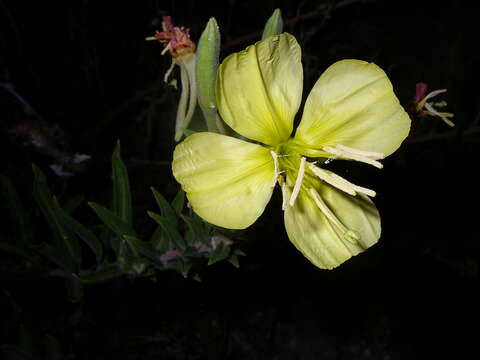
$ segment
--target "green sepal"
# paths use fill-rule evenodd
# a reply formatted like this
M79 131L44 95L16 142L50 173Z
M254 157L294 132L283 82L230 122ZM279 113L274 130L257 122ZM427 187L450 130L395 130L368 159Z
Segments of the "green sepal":
M197 54L196 69L196 78L198 90L198 101L206 121L208 132L219 132L216 121L217 115L216 97L215 92L217 71L219 64L220 43L221 37L218 25L214 17L209 20L199 40L196 53Z
M281 13L280 9L276 8L270 18L267 20L262 36L262 40L263 40L270 36L279 35L283 30L283 22Z

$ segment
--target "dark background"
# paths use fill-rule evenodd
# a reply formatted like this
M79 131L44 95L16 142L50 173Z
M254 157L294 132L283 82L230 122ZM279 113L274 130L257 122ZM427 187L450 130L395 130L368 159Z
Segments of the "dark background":
M478 18L480 8L461 1L222 1L0 1L0 83L13 85L25 103L0 87L1 171L15 183L25 201L31 201L32 161L46 170L52 191L60 197L81 193L89 200L108 201L110 186L110 155L117 138L122 141L122 154L129 169L137 222L145 222L145 210L154 206L148 187L154 185L169 199L178 191L169 166L174 146L173 131L178 92L161 81L170 63L169 55L161 56L161 45L143 40L161 27L161 15L171 15L176 24L188 27L195 42L209 18L215 15L222 33L222 57L259 39L265 22L275 8L282 8L286 31L295 35L302 47L306 94L326 67L339 59L354 58L375 62L387 72L402 103L407 107L415 94L415 82L427 82L430 90L447 88L448 110L455 114L453 130L437 118L412 118L412 133L399 150L385 161L383 171L353 165L348 172L349 180L377 190L376 203L382 216L383 231L380 243L331 272L314 268L289 242L284 230L279 199L276 195L260 220L246 231L241 247L247 254L238 270L226 262L203 268L201 283L167 272L160 274L157 282L122 279L86 288L83 303L69 304L63 287L56 280L27 276L0 276L0 343L13 343L17 324L22 323L35 337L48 333L58 338L68 359L417 359L441 358L478 359L480 232L478 222L478 181L476 175L480 135ZM55 156L31 145L32 132L61 152L89 154L92 158L85 169L66 179L47 171Z

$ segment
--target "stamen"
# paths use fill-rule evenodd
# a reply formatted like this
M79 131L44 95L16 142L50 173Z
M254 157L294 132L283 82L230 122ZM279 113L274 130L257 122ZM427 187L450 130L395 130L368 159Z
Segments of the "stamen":
M164 76L164 82L167 83L168 83L168 79L170 75L173 70L175 65L176 65L176 62L173 57L172 60L172 62L168 70L167 71Z
M361 239L360 235L357 231L349 229L340 221L325 203L321 197L318 193L314 188L310 188L309 191L311 195L317 206L320 210L327 218L333 226L334 226L341 232L344 239L354 244L356 244Z
M171 43L169 42L166 47L162 50L161 55L163 55L171 49Z
M312 172L318 177L322 180L335 187L355 197L356 193L350 185L346 180L338 176L338 178L339 178L345 181L339 181L339 179L336 179L330 174L326 171L310 163L309 167Z
M290 206L293 206L300 190L304 175L306 158L302 156L299 168L298 173L294 187L289 201Z
M384 158L383 154L371 152L366 152L370 155L368 156L362 155L363 151L344 147L344 145L342 149L338 144L337 147L326 146L321 149L330 154L341 157L347 159L354 160L372 165L378 168L383 168L383 164L375 160L369 156L373 156L372 154L383 155L379 158Z
M278 157L276 153L272 150L270 152L273 158L274 162L274 178L271 186L274 187L275 187L276 184L279 176L279 166Z
M430 103L425 103L425 107L431 115L440 117L446 124L452 127L454 127L454 123L450 120L449 121L448 117L452 117L455 115L452 113L444 112L440 112L436 111Z
M351 148L341 144L338 144L336 147L341 150L345 150L345 151L350 153L368 157L369 158L376 160L385 158L385 156L383 153L375 152L368 151Z
M282 210L286 211L285 210L287 205L287 186L286 182L283 177L279 177L279 181L281 186L282 196Z
M334 173L326 171L312 164L311 163L309 167L312 172L322 180L335 187L353 196L356 196L357 192L365 194L371 197L376 197L376 192L370 189L359 186L352 183L340 176Z
M434 97L439 94L447 91L447 89L440 89L431 92L424 97L417 105L417 109L420 109L425 105L427 100Z

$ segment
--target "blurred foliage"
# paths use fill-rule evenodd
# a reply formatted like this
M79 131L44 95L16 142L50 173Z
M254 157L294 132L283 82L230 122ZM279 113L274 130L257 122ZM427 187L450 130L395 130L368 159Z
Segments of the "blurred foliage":
M62 206L55 196L51 194L44 173L37 166L33 165L34 178L33 196L38 207L50 229L50 234L39 243L32 234L39 233L31 225L31 215L20 201L16 190L8 178L2 176L1 181L5 205L8 214L16 214L12 218L14 235L1 234L0 250L10 253L24 260L13 267L3 265L0 271L13 274L28 270L30 275L61 277L65 279L66 288L71 301L81 301L83 293L83 285L101 282L124 276L132 278L145 277L155 280L157 271L173 270L185 277L190 276L199 281L201 276L193 270L201 267L202 259L208 259L208 266L224 259L239 267L238 257L245 254L232 246L233 232L215 227L203 221L190 209L186 206L184 193L181 189L172 201L168 202L162 194L152 187L152 192L160 212L149 211L148 215L157 223L157 227L147 239L141 239L135 230L135 224L132 214L132 198L127 170L120 156L120 143L118 143L112 155L112 202L109 208L94 202L88 203L101 221L100 224L85 225L76 219L72 213L82 203L75 201L75 206ZM91 251L94 258L87 261L86 251Z

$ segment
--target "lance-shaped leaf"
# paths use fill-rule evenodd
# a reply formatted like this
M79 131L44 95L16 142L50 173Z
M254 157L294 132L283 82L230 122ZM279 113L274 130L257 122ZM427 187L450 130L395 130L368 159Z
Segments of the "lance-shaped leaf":
M271 17L268 19L263 32L262 36L262 40L265 39L270 36L279 35L283 30L283 22L280 9L276 9L273 13Z
M112 170L113 192L113 201L112 208L113 212L125 222L132 225L132 210L130 186L129 183L127 169L120 156L120 143L118 141L112 156Z
M94 233L88 228L76 220L71 216L63 209L59 208L59 215L64 225L68 228L84 241L87 245L96 255L97 263L101 262L103 254L103 247L100 241Z
M185 200L185 192L181 189L180 189L173 200L171 204L173 209L179 214L182 212L184 206Z
M148 215L160 225L165 232L166 234L176 247L184 248L185 246L185 242L184 240L174 225L169 222L167 218L150 211L147 211Z
M58 248L66 251L69 256L70 269L75 264L79 264L81 261L81 250L77 239L69 229L65 227L59 216L60 210L59 204L52 197L48 188L45 176L39 168L33 165L34 178L33 195L44 216L53 232Z
M221 35L216 20L212 17L208 22L200 38L197 49L196 76L198 91L198 101L206 121L208 132L220 132L217 126L217 111L215 90L216 84L217 69L219 64L220 43Z
M30 244L32 237L32 228L29 214L26 211L17 193L15 188L9 179L1 174L0 179L0 187L7 209L10 223L12 226L16 236L21 243L26 246Z
M77 276L78 280L85 284L90 284L107 281L118 277L124 274L122 270L117 264L109 264L104 267L94 272L89 272L83 273Z
M135 233L131 224L125 221L118 215L99 204L93 202L89 202L88 205L94 210L97 215L104 223L107 227L120 237L122 237L125 235L135 236Z
M165 217L169 223L176 227L178 223L178 216L176 211L160 193L153 187L151 187L151 189L157 204L161 211L161 215ZM183 203L182 206L183 208Z
M169 237L165 230L160 226L159 225L153 234L150 240L152 246L157 252L161 254L166 252L173 247L171 244L170 238Z
M208 264L209 265L211 265L215 263L225 259L229 257L230 253L230 247L227 245L222 244L224 243L219 243L212 252L209 259Z

